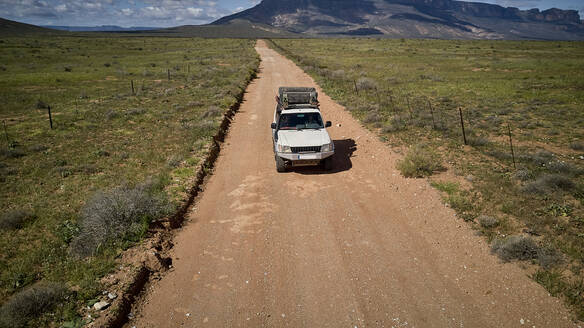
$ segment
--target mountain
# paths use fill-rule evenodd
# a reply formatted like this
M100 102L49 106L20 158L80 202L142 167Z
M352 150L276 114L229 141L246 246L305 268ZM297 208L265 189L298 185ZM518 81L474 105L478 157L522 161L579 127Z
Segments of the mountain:
M44 25L40 25L43 27L58 30L68 31L75 32L119 32L138 31L142 31L157 30L161 28L157 27L129 27L127 28L114 25L90 26L64 26Z
M0 36L4 37L7 36L19 36L35 34L57 34L64 33L59 31L28 24L18 22L1 18L0 19Z
M287 30L291 32L315 36L372 35L392 37L466 39L532 39L555 40L584 40L584 24L576 10L563 10L554 8L542 11L537 9L523 10L512 7L503 7L498 5L450 0L264 0L253 8L222 18L211 24L222 25L235 20L247 20L254 23L259 23Z
M195 25L187 25L151 31L139 31L127 32L134 34L154 36L187 37L225 38L292 38L290 37L298 38L303 36L287 30L261 23L234 18L221 24Z

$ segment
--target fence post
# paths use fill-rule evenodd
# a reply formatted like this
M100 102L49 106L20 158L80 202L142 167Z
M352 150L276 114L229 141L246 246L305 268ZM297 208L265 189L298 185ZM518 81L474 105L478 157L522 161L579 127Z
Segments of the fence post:
M167 69L167 77L169 81L171 80L170 71L170 69Z
M512 140L512 136L509 122L508 124L508 134L509 138L510 146L512 157L514 168L516 171L516 163L514 155L514 150Z
M428 102L431 114L433 126L434 131L436 128L434 114L433 108L431 103L429 99Z
M135 92L133 80L131 80L131 87L132 95L135 95Z
M50 128L53 129L53 124L51 111L51 107L49 106L47 106L48 112L50 123Z
M463 137L464 143L466 145L467 145L467 141L465 133L463 118L462 110L460 106L459 108L460 120L461 124Z

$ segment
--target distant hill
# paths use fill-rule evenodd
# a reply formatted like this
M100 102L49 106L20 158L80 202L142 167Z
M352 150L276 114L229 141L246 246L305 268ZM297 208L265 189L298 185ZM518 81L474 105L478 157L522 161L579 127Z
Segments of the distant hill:
M39 26L22 23L0 18L0 36L4 37L9 36L20 36L34 34L59 34L64 32L51 29L40 27Z
M158 28L144 27L139 27L125 28L117 26L84 27L58 26L50 26L52 29L21 23L0 18L0 36L18 36L36 34L60 34L73 32L80 35L88 36L92 33L114 33L121 36L126 35L155 36L188 37L229 38L278 38L303 37L303 36L283 29L260 23L253 23L246 20L234 19L220 25L188 25L162 29Z
M303 37L303 36L287 30L272 26L260 23L255 23L245 20L237 19L233 19L223 24L207 25L188 25L152 31L136 31L131 33L134 34L160 36L173 36L196 37L221 38L278 38Z
M482 39L513 39L584 40L584 25L576 10L551 9L543 11L536 9L526 10L489 4L447 0L264 0L253 8L220 19L211 24L219 26L227 24L234 20L247 20L253 23L259 23L301 34L315 36L370 35L392 37Z
M114 25L90 26L60 26L46 25L42 25L42 27L59 30L74 32L116 32L137 31L141 31L156 30L161 29L158 27L129 27L127 28Z

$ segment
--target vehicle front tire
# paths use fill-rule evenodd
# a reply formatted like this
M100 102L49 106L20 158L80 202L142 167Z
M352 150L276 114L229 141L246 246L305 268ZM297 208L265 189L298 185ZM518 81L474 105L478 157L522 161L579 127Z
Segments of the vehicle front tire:
M329 171L333 169L333 160L332 156L328 157L323 160L323 168L327 171Z
M286 171L286 167L285 162L282 158L276 155L275 157L276 165L277 172L284 172Z

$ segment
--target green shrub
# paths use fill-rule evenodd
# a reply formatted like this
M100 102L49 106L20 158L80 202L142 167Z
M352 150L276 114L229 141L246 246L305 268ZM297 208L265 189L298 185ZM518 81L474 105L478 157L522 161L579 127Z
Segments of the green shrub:
M170 213L170 206L161 192L156 192L151 184L147 183L133 187L124 186L116 188L108 192L99 192L88 201L82 211L79 227L79 234L71 241L70 250L76 256L82 258L94 255L99 248L109 242L114 242L123 239L132 239L144 233L150 221Z
M371 113L369 113L363 120L364 123L375 123L379 122L383 120L383 118L379 113L373 112Z
M124 113L127 115L131 115L131 116L144 114L146 111L145 109L141 108L133 108L128 110Z
M531 171L527 169L523 168L525 169L520 169L515 172L514 175L515 178L521 181L526 181L533 178L533 175Z
M507 262L514 260L529 260L537 258L539 247L535 241L531 237L515 235L501 240L502 239L497 240L492 244L491 251L504 261Z
M35 219L34 214L28 212L23 210L14 210L4 213L0 218L0 230L12 230L21 229L26 224L31 221Z
M0 152L0 156L7 158L18 158L26 156L26 153L18 149L1 149Z
M489 143L489 141L487 137L482 135L471 135L467 137L467 140L468 144L474 147L478 147L485 146Z
M358 90L366 90L377 89L377 83L373 79L365 77L361 77L356 81L356 85Z
M499 221L497 218L490 216L484 215L480 215L477 219L477 220L481 227L485 228L487 229L497 227L495 226L499 225Z
M455 182L449 182L443 181L445 182L437 181L433 181L435 182L431 182L431 185L437 189L450 195L456 194L459 190L459 184Z
M473 204L471 200L464 194L459 192L460 193L455 193L448 196L446 200L451 207L453 209L457 212L460 217L466 221L470 221L474 218L473 214L472 216Z
M554 248L547 246L549 247L543 247L539 249L537 258L539 265L545 269L549 269L559 264L563 261L563 257L562 253L558 251Z
M36 318L40 315L54 307L59 301L63 300L68 291L63 285L56 283L39 283L12 296L0 309L0 327L13 328L25 327L28 322Z
M211 118L216 117L222 114L223 112L219 107L215 106L210 106L201 116L201 118Z
M48 148L48 147L43 145L37 144L39 145L34 145L30 147L30 151L31 150L35 152L42 152L47 150Z
M537 260L541 267L548 269L562 262L563 260L563 255L553 247L549 246L541 246L533 239L527 236L514 235L502 240L496 240L492 245L491 251L499 256L503 261L508 262L514 260Z
M570 144L570 148L574 150L580 151L584 151L584 142L573 142L571 143Z
M169 167L176 168L180 165L183 159L181 156L174 155L168 159L167 163Z
M571 175L580 175L582 172L582 170L570 164L570 163L558 161L552 161L554 162L549 162L546 166L548 170L555 173L559 173Z
M530 162L538 166L542 166L548 163L553 160L554 156L554 154L545 150L540 150L533 154L522 154L518 156L520 160L526 162Z
M436 171L442 169L441 160L440 156L433 150L428 147L417 145L410 149L405 157L397 163L397 167L404 177L423 177L432 175Z
M346 78L346 74L344 70L336 70L331 73L331 78L337 80L345 80Z
M540 177L536 180L525 185L522 189L524 192L534 194L545 195L551 192L562 190L567 191L573 189L575 185L568 177L558 174L548 174Z

